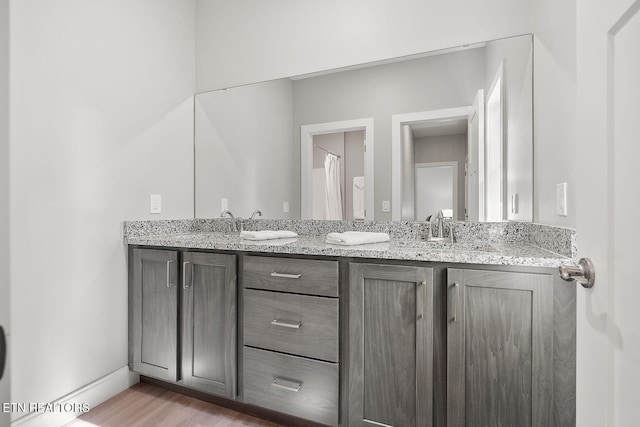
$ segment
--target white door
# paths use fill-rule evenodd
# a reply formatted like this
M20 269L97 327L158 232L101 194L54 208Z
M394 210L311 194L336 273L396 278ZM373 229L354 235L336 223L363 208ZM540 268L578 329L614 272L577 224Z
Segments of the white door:
M485 195L484 191L485 187L484 156L484 90L479 90L469 113L468 118L467 181L466 196L468 220L476 222L485 220L484 214L485 210L484 203Z
M581 256L593 259L597 271L595 287L589 290L579 289L577 307L577 426L634 426L640 423L640 290L639 276L632 270L638 263L640 237L640 201L637 166L640 159L640 140L637 123L640 113L640 0L582 0L577 3L577 118L579 148L577 155L579 180L576 207L578 247Z
M2 404L10 401L9 395L10 391L8 366L5 365L8 351L5 339L9 328L9 236L9 150L9 133L8 129L9 113L8 91L9 87L9 2L5 0L0 0L0 329L0 378L0 426L9 426L9 413L2 410Z

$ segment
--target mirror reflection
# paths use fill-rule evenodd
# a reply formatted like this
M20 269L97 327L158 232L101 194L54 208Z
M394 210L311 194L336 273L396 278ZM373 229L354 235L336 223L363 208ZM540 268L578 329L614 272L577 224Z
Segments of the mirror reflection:
M438 212L455 219L473 221L532 220L533 210L532 199L532 36L521 36L344 69L328 71L198 94L195 101L195 217L214 217L227 208L237 216L245 218L259 208L266 218L362 219L423 221Z

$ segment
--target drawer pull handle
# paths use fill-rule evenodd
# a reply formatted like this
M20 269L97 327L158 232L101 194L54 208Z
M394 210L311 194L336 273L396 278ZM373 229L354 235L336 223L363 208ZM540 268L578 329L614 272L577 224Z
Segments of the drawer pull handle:
M289 278L294 279L298 279L303 275L301 274L288 274L284 273L272 272L271 277Z
M271 323L271 325L289 328L295 329L299 329L300 328L302 324L301 322L295 323L289 323L281 320L275 319L269 323Z
M303 385L301 383L285 380L278 378L277 378L272 381L271 386L289 391L298 393Z

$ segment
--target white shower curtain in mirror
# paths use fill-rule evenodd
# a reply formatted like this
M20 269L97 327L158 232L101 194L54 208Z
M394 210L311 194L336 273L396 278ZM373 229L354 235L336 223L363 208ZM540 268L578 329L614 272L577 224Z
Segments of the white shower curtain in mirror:
M339 157L331 154L327 154L324 162L326 179L325 208L325 219L330 220L342 220L343 218L342 196L341 185L341 174L340 161Z

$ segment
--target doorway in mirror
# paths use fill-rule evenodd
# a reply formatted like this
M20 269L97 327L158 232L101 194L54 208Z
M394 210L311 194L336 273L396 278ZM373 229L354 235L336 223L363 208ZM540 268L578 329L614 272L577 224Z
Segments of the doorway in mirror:
M330 133L313 136L313 157L312 212L312 219L343 220L365 220L364 169L365 147L365 130L359 130L355 131Z
M448 216L455 220L465 221L469 195L478 191L470 191L470 186L478 186L478 179L466 179L465 172L473 158L476 163L473 168L477 172L479 166L478 145L482 142L477 138L483 131L471 128L481 123L476 118L479 114L474 106L465 106L456 108L396 115L392 117L393 197L393 220L423 221L439 211L447 212Z
M307 125L301 125L301 219L356 220L373 220L373 118L363 119Z

